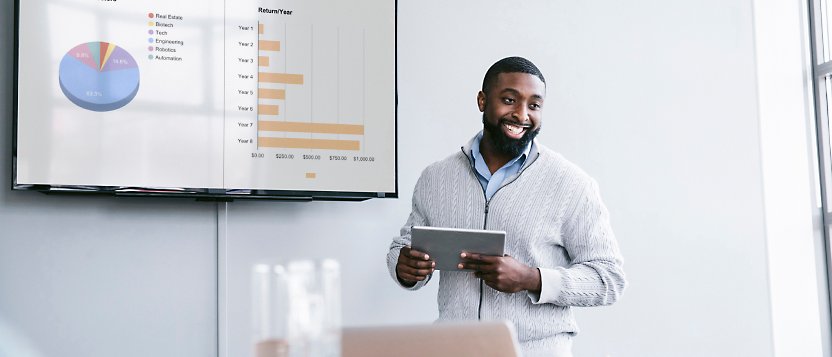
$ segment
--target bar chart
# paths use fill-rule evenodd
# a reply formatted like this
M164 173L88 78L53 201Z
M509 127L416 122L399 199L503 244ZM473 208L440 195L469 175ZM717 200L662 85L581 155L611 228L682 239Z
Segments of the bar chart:
M258 133L257 148L309 149L357 151L361 150L361 141L354 139L328 138L313 137L313 134L325 134L341 136L354 136L359 137L364 135L364 125L333 123L340 118L321 118L322 121L313 122L312 111L307 115L298 112L298 117L292 118L287 115L281 115L281 106L291 105L292 93L308 93L301 88L312 84L304 78L310 73L287 73L284 69L288 60L281 50L287 48L276 37L281 35L284 39L288 38L288 26L284 26L282 31L268 31L271 27L259 22L258 27L258 89L257 93L258 103L258 120L257 125ZM318 101L329 103L338 102L340 98L322 98L321 93L313 93L310 103L313 108ZM310 26L308 38L305 31L291 31L298 34L297 41L312 40L311 34L315 29ZM275 134L309 134L308 137L276 137ZM314 49L310 47L311 53L300 55L311 60L315 57ZM312 72L314 68L307 66L305 72ZM291 93L287 99L287 92Z
M227 7L229 19L226 57L226 145L225 160L233 169L227 170L224 178L228 186L268 188L278 181L286 184L287 189L302 190L369 192L394 192L396 167L395 34L394 22L372 13L354 13L354 3L315 0L291 2L273 0L242 0ZM371 0L373 5L393 15L394 5L380 0Z

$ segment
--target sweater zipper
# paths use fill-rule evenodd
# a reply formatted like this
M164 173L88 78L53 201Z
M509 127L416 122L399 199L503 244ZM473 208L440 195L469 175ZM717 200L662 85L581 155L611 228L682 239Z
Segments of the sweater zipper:
M478 311L478 320L481 320L481 316L482 308L484 293L484 283L482 279L480 279L480 289ZM483 229L486 229L487 223L488 215L490 200L486 200L484 212L484 220Z
M537 153L537 155L534 160L527 166L521 169L515 176L512 180L504 184L493 193L492 198L503 188L514 182L521 174L538 159L541 153ZM478 320L481 320L482 307L484 295L484 283L482 279L478 279L480 280L480 286L478 310ZM485 196L485 192L483 190L483 194L485 201L483 230L487 230L487 223L489 210L490 200ZM476 179L476 168L472 166L473 173ZM463 148L462 152L467 158L468 155Z

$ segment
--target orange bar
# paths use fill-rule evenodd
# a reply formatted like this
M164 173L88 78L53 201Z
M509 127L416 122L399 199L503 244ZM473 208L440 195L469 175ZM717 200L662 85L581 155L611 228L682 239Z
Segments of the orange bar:
M262 104L258 105L258 114L261 115L279 115L279 106L277 105L265 105Z
M262 51L280 51L280 41L260 40L259 41L259 50Z
M312 133L337 134L364 135L364 125L312 123L300 122L268 121L259 121L258 126L258 130L263 131L293 132Z
M260 35L264 34L264 25L262 24L258 24L258 31Z
M268 67L270 63L269 57L267 56L259 56L258 59L259 66L264 67Z
M303 75L299 74L273 73L259 72L259 82L264 83L273 83L296 84L303 84Z
M340 140L308 139L288 138L265 137L259 137L259 147L284 148L313 149L340 150L347 150L356 151L360 150L360 141Z
M308 179L315 179L316 177L316 173L312 172L308 173L306 173L305 177Z
M258 99L279 99L281 100L285 99L285 90L281 89L273 89L259 88Z

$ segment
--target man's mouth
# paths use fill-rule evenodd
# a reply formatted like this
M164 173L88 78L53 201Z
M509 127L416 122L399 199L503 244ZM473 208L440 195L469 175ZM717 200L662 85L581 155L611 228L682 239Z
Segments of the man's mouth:
M528 124L523 124L512 122L505 120L501 121L501 126L505 128L507 132L513 136L519 136L523 134L532 125Z

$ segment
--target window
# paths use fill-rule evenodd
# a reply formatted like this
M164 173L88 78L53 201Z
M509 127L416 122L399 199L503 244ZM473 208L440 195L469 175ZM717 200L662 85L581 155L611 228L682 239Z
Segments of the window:
M812 81L808 81L812 87L814 110L813 117L817 135L816 148L813 152L817 155L819 187L817 201L820 206L819 214L823 230L823 250L818 258L824 265L828 296L832 296L832 263L832 227L832 142L830 136L830 117L832 113L832 21L832 5L831 0L808 0L808 16L810 52ZM826 320L823 329L828 335L830 322Z

